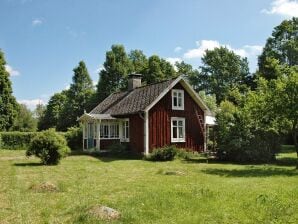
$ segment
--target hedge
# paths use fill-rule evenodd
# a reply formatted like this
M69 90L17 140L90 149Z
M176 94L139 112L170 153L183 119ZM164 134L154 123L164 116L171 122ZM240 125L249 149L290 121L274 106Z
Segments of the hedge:
M1 133L0 134L0 149L20 150L27 150L29 146L30 141L39 133L37 132L3 132Z
M27 150L31 141L39 132L19 132L15 131L17 132L0 132L0 149L19 150ZM81 128L69 128L67 132L56 132L61 135L66 139L68 146L69 147L73 150L78 150L82 148L82 132Z

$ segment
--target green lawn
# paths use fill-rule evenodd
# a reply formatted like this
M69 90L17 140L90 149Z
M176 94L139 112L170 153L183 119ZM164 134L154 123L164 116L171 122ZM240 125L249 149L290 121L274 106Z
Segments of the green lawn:
M211 163L207 164L205 160L162 162L151 162L139 160L126 160L107 158L98 158L86 155L70 156L62 161L59 166L41 166L38 159L26 158L23 151L14 151L0 150L0 223L96 223L105 223L90 216L87 211L92 205L101 204L114 208L122 213L122 218L114 223L250 223L298 223L298 173L295 169L295 153L289 150L279 156L278 165L240 165ZM34 192L30 187L44 182L51 182L59 187L60 192ZM164 175L165 171L181 171L185 175Z

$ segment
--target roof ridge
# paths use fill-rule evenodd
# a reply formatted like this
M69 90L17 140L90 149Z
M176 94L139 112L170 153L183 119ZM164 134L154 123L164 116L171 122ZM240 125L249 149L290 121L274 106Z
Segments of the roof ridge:
M136 89L144 88L150 86L158 84L169 81L177 79L179 76L178 76L176 77L175 77L168 79L153 83L147 84L143 86L137 87L131 90L119 90L115 92L111 93L114 94L128 92L132 92Z

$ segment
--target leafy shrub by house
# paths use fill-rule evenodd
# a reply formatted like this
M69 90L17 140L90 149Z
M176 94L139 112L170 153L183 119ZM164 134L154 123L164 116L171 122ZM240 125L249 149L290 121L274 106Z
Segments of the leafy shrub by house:
M274 129L269 129L258 127L256 123L255 117L251 116L247 111L241 108L238 108L230 102L226 101L221 104L221 111L217 115L217 133L216 135L218 146L217 154L220 160L233 161L243 163L265 163L270 162L275 159L275 155L278 151L280 146L280 137Z
M30 156L34 155L41 159L41 162L46 165L54 165L58 164L61 159L62 158L66 156L70 151L70 150L64 137L56 132L52 129L48 129L50 130L43 131L33 138L27 151L26 152L26 156Z
M70 127L72 128L68 128L67 132L64 133L65 139L66 137L68 147L72 150L78 150L82 148L82 127Z
M122 143L116 143L111 145L106 149L112 153L118 154L122 154L128 152L128 145L124 143L120 144Z
M170 161L174 159L177 154L177 150L176 146L172 145L168 146L166 146L161 148L157 148L153 150L153 152L145 159L152 161Z
M0 148L4 149L19 150L27 150L31 141L38 133L36 132L3 132L1 133L0 134Z

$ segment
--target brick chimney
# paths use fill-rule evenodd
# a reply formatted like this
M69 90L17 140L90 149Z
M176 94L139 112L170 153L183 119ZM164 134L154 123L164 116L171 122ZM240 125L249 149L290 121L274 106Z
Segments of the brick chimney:
M141 87L141 81L142 75L140 74L131 74L129 75L128 76L128 89L129 91L139 87Z

